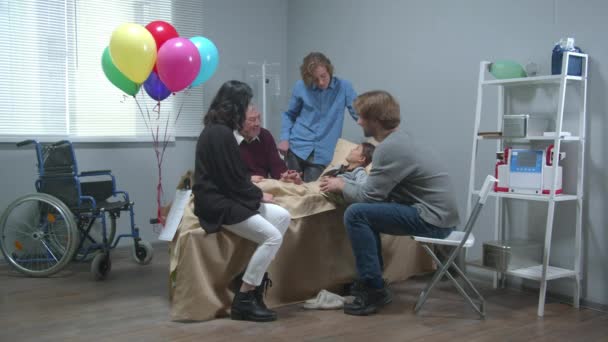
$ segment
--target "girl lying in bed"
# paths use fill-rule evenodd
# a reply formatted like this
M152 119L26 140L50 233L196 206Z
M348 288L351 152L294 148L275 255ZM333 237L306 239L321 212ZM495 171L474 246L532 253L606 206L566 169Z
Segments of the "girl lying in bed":
M364 183L367 177L366 167L372 162L372 158L375 146L370 143L364 142L353 148L345 159L346 164L335 167L325 172L321 177L342 177L347 182L360 183ZM339 204L344 204L343 198L340 194L330 193L323 193L329 200Z
M293 218L309 215L311 213L318 213L323 211L335 209L337 205L344 205L343 196L330 193L322 192L319 188L320 181L298 184L290 180L281 178L281 180L265 180L256 184L265 192L273 195L276 203L289 210ZM328 169L321 177L342 177L348 182L353 182L357 183L364 182L367 176L366 168L371 162L375 146L366 142L354 146L345 158L346 163L342 165Z

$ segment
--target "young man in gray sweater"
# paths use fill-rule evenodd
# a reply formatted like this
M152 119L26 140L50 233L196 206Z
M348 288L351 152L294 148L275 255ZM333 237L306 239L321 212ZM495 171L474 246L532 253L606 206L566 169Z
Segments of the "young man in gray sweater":
M391 302L392 297L382 277L380 233L395 235L414 235L445 239L459 222L459 217L453 189L447 173L447 168L440 163L440 158L427 146L416 143L411 135L401 129L399 103L386 91L371 91L358 96L354 102L354 107L359 116L357 123L362 127L366 137L374 137L379 143L374 153L374 164L365 182L359 184L340 178L325 178L321 180L321 191L342 193L346 202L352 203L345 212L344 220L354 253L359 279L355 284L355 300L349 304L345 304L344 313L354 315L369 315L377 312L380 307Z

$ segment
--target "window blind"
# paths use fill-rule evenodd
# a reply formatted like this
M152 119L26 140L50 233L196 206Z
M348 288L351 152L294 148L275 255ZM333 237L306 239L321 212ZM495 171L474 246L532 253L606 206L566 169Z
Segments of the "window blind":
M35 135L54 135L61 136L65 134L68 121L67 112L67 59L68 42L66 38L67 24L66 7L64 1L34 1L0 0L0 26L3 33L0 38L0 136L23 136L29 138Z
M184 38L203 34L203 2L192 0L133 0L113 1L91 0L84 1L72 0L0 0L0 26L6 34L0 42L0 70L4 81L0 85L0 136L4 141L30 138L49 139L66 137L75 141L146 141L152 139L151 131L158 129L160 140L169 139L179 136L199 136L203 108L203 90L201 86L172 95L159 105L149 98L142 87L135 99L125 95L107 80L101 68L101 57L115 28L124 23L131 22L144 26L155 19L170 22Z

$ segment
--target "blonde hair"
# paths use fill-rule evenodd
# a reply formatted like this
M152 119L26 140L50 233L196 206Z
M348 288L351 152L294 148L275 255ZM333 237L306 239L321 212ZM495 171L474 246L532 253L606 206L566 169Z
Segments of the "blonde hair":
M314 80L313 72L318 66L322 66L326 68L330 76L333 77L333 73L334 69L332 64L330 60L323 53L317 52L312 52L304 57L303 62L300 68L301 77L307 87L312 87Z
M395 129L400 123L400 106L396 99L388 92L380 90L370 91L358 96L353 103L355 111L364 119L378 121L384 129Z

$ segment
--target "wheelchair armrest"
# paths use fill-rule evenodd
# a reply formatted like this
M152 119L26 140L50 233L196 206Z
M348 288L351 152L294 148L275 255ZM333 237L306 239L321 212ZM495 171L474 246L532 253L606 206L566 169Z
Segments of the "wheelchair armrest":
M80 176L86 177L87 176L92 176L107 175L111 175L111 170L97 170L93 171L85 171L80 173Z
M85 195L80 196L80 202L85 202L87 201L91 203L91 207L92 209L96 209L97 208L97 204L95 199L91 196Z
M114 191L113 195L115 196L119 195L123 195L124 199L126 202L130 202L130 201L129 197L128 192L124 191Z

